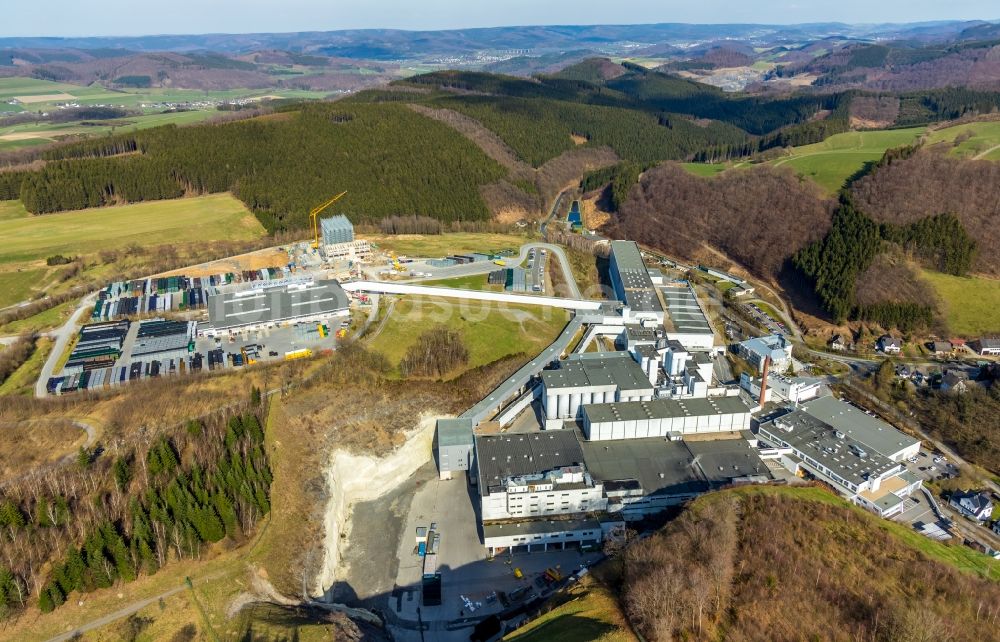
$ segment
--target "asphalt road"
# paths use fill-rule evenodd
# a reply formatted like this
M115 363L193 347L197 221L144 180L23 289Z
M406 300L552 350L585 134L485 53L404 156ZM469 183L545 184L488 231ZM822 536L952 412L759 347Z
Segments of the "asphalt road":
M527 260L529 252L533 248L539 250L544 248L547 252L557 257L560 263L564 277L570 292L570 298L579 299L583 297L574 276L567 256L560 246L542 242L530 242L521 246L518 257L504 258L506 265L519 265ZM417 283L430 279L434 280L454 278L488 273L499 268L493 262L481 261L482 262L464 264L441 268L433 268L432 277L413 279L407 279L400 282Z
M65 323L59 328L45 335L55 339L55 343L43 367L36 383L35 394L36 398L44 398L46 394L46 385L49 378L53 376L53 372L57 362L72 338L76 333L76 328L81 316L92 308L96 297L96 293L92 293L83 298L77 308Z
M559 210L565 196L571 189L565 189L559 193L554 202L547 217L542 223L539 228L542 235L544 236L548 225L554 217L558 209Z

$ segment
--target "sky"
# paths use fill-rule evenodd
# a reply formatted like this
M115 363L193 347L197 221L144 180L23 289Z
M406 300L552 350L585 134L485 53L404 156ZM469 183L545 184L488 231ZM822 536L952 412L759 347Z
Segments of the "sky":
M626 4L598 0L47 0L42 2L5 0L0 36L76 36L313 31L364 28L439 29L516 25L573 24L635 24L665 22L708 23L793 23L834 21L854 23L905 22L936 20L996 19L1000 14L996 0L768 0L630 0Z

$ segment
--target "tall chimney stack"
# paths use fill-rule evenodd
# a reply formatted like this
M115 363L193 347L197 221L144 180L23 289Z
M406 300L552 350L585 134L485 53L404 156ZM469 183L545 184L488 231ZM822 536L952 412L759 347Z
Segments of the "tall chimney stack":
M765 404L765 395L767 388L768 375L771 359L769 355L765 357L762 371L762 375L760 397L760 408L762 409Z

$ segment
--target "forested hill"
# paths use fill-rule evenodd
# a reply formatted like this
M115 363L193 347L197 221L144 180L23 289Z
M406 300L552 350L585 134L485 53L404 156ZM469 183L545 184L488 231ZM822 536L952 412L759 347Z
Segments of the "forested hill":
M601 59L585 61L558 74L525 79L486 73L436 72L399 81L385 89L360 92L339 102L286 105L273 114L237 122L151 129L61 146L37 154L45 167L0 172L0 199L21 199L29 211L37 214L209 192L233 191L271 231L305 228L308 209L340 190L350 193L338 208L356 221L372 221L393 215L426 215L445 221L488 220L501 200L523 204L526 213L540 211L553 186L617 159L648 167L665 160L719 160L750 155L772 147L816 142L848 128L857 93L798 93L777 97L722 93L718 89L633 65L618 65ZM1000 108L1000 94L952 90L925 95L899 95L898 122L925 122ZM548 163L563 158L558 181L541 177ZM498 156L483 140L489 138L506 148ZM476 138L469 130L477 128L488 135Z
M1000 639L995 620L1000 614L1000 585L978 576L995 561L963 547L949 547L846 504L820 488L772 489L725 491L702 497L658 533L629 547L624 554L623 603L630 622L646 640L769 640L775 642L809 640L842 641L863 640L909 642L928 640L975 642Z
M443 125L400 105L336 104L307 104L292 112L221 125L158 128L57 148L48 154L49 161L42 170L0 174L0 198L20 198L31 213L46 213L126 202L174 198L190 193L234 191L270 230L305 227L308 210L342 189L350 193L341 205L354 219L374 219L396 214L426 213L445 221L485 219L490 216L478 192L478 186L498 180L506 172L473 144Z

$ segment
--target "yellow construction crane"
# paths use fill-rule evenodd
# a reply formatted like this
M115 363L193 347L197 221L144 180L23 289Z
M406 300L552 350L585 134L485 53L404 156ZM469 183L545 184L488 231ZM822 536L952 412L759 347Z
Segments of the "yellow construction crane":
M314 208L310 212L310 218L314 236L313 248L318 250L320 243L320 233L318 219L318 215L348 193L345 191L338 194L322 204Z

